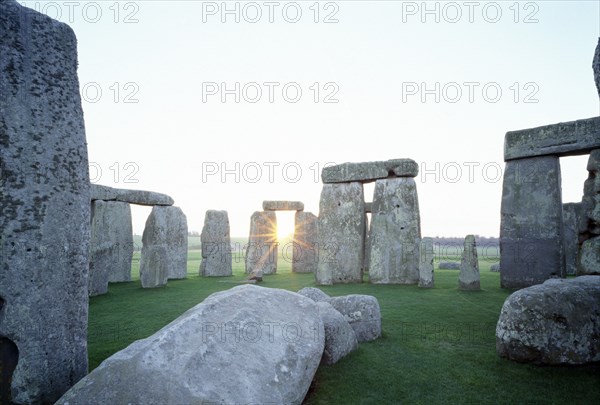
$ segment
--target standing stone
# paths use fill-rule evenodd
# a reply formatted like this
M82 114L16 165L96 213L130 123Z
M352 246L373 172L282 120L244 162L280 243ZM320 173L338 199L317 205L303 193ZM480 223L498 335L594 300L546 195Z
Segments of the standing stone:
M202 259L200 267L200 276L232 276L232 262L230 232L230 228L227 211L208 210L206 211L204 224L201 235L202 253Z
M564 238L565 259L566 265L566 275L575 275L577 267L577 257L579 248L578 237L578 225L580 221L581 211L581 203L567 203L563 205L563 216Z
M501 284L502 288L521 288L541 283L546 279L565 276L563 244L562 196L560 182L560 168L558 158L553 155L507 161L504 175L501 211L500 248L500 262L502 263Z
M188 233L186 216L178 206L154 206L147 220L142 238L143 244L140 261L140 280L157 280L158 285L152 281L146 286L153 287L166 284L162 275L165 266L168 279L179 279L187 277L187 263ZM142 281L142 287L146 287Z
M592 66L594 75L594 78L597 90L599 96L600 98L600 37L596 48Z
M309 212L296 212L295 217L295 229L293 238L292 271L298 273L312 273L316 272L318 255L317 248L317 234L318 219L315 215Z
M582 225L582 232L581 239L584 240L600 235L600 153L600 149L596 149L590 153L587 165L588 177L584 183L584 191L581 205Z
M420 252L419 275L419 282L418 286L424 288L434 288L434 263L433 265L434 258L433 239L429 237L424 237L421 242Z
M600 235L591 239L584 241L580 249L577 267L577 275L600 275Z
M478 261L478 257L475 238L473 235L467 235L464 242L464 249L462 255L459 276L459 288L462 290L480 290L480 275Z
M107 293L108 282L114 282L131 281L131 265L133 250L133 241L131 219L131 212L129 204L121 202L107 202L98 200L92 202L90 255L89 276L89 295L93 296Z
M77 73L76 36L68 26L10 0L1 0L0 5L0 140L0 356L3 362L0 385L1 403L31 404L52 403L87 373L88 273L90 229L90 199L87 148Z
M417 284L419 280L420 221L418 199L415 181L411 178L395 178L391 179L378 180L375 185L370 241L369 276L371 283L382 284Z
M245 269L246 274L252 274L262 279L262 275L275 274L277 269L278 244L277 239L277 230L276 213L272 211L256 211L251 217L249 241L246 252Z
M500 263L495 263L490 266L490 271L493 272L500 272Z
M364 198L362 184L357 182L352 183L324 184L320 199L320 209L318 223L318 242L319 254L317 270L315 274L316 283L320 285L327 285L341 283L362 283L362 271L364 251Z

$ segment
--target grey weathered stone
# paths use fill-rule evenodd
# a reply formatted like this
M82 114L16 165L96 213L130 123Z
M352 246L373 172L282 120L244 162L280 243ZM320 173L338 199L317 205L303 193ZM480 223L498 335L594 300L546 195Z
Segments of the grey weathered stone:
M77 74L77 47L75 35L70 27L10 0L2 0L0 4L0 307L0 371L1 377L0 402L22 404L52 403L87 372L88 265L90 230L90 203L87 147ZM4 368L11 361L16 368Z
M365 213L372 213L372 207L373 203L371 202L365 202Z
M317 284L326 285L341 283L362 283L363 270L364 242L364 201L362 184L356 182L352 183L332 184L324 184L320 199L320 209L318 223L318 241L319 255L317 269L315 276Z
M143 280L153 280L146 286L151 287L163 285L162 266L166 266L167 279L179 279L187 277L187 266L188 232L186 216L179 207L171 206L154 206L147 220L142 238L143 245L141 253L140 266L140 277L143 287L145 287Z
M317 288L311 287L305 287L298 291L298 294L302 295L311 299L316 302L328 302L330 298L329 295L328 295L321 290Z
M61 398L57 405L132 404L301 404L309 388L324 349L324 327L315 302L292 292L243 284L226 291L215 293L148 338L137 341L107 359Z
M420 251L419 274L419 281L418 286L424 288L434 288L434 266L433 262L434 258L434 254L433 239L429 237L424 237L421 241Z
M318 260L317 240L318 236L318 218L313 214L309 212L296 212L295 217L295 227L292 248L292 271L298 273L312 273L316 272Z
M595 50L595 54L593 60L592 66L593 70L594 78L597 90L599 96L600 98L600 37L598 43L598 44Z
M355 332L358 342L371 341L381 337L381 316L379 304L375 297L367 295L357 295L353 294L339 297L333 297L328 301L335 309L341 313L350 324Z
M232 259L231 250L230 227L227 211L209 210L205 214L204 225L201 234L201 239L202 259L200 267L200 276L232 276Z
M578 233L581 214L581 203L567 203L563 205L563 228L564 234L563 238L564 242L565 259L566 265L566 275L573 275L576 273L577 265L577 257L579 248L578 237Z
M91 200L118 201L139 205L152 206L170 206L174 204L174 200L170 196L155 192L139 190L120 189L96 184L91 184Z
M577 275L596 275L600 274L600 235L582 242L577 264Z
M588 154L591 150L600 148L600 116L591 118L549 125L528 129L507 132L505 136L504 149L504 161L542 156L566 156Z
M495 263L490 266L490 271L493 272L500 272L500 263Z
M459 276L459 288L463 290L480 290L480 277L478 261L478 256L476 247L476 243L474 235L467 235L464 242L464 248L461 260Z
M355 332L343 315L330 304L326 302L316 302L318 310L324 326L325 342L323 354L321 360L321 364L331 365L336 363L351 352L358 348L358 343Z
M580 228L580 242L593 237L600 235L600 148L591 152L587 163L588 177L584 183L584 191L581 206L581 214L582 218Z
M371 248L370 238L372 223L372 215L368 215L365 212L365 217L364 240L364 250L363 267L363 271L369 271L370 258Z
M299 201L263 201L263 211L304 211L304 204Z
M245 273L250 274L260 271L260 276L264 275L275 274L277 269L278 246L277 237L277 229L276 214L272 211L257 211L251 216L251 220L249 242L247 247L245 263Z
M511 295L505 301L496 328L496 350L499 355L516 361L550 365L563 364L584 364L600 360L600 276L582 276L572 279L553 279L537 285L519 290Z
M390 177L416 177L418 173L418 165L413 159L394 159L386 161L382 161L355 163L345 163L337 165L325 167L323 168L321 176L323 183L339 183L358 182L365 183Z
M369 261L369 278L371 283L382 284L417 284L419 280L419 253L421 237L419 207L415 180L411 178L395 178L391 179L378 180L375 185L371 230L369 237L370 250Z
M460 270L460 263L456 262L439 262L438 267L438 269L443 270Z
M563 245L562 197L560 182L560 167L557 157L544 156L517 160L506 162L501 209L500 250L502 267L501 276L501 287L506 288L521 288L540 283L547 279L565 276Z
M108 282L116 282L131 281L131 265L133 250L133 242L131 216L131 211L128 203L97 200L92 202L89 277L89 295L93 296L107 293Z

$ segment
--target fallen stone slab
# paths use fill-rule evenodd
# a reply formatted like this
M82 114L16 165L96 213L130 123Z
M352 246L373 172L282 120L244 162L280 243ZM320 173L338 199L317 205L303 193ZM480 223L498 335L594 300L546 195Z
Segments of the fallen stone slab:
M543 126L534 128L507 132L505 136L504 147L504 161L517 159L550 155L559 157L586 154L595 149L600 148L600 116L592 118Z
M375 340L381 336L381 316L379 304L374 296L353 294L339 297L333 297L328 301L335 309L341 313L352 327L356 335L358 342L362 342Z
M600 276L581 276L573 279L552 279L540 284L522 289L510 295L505 301L496 328L496 351L501 356L515 361L549 365L568 364L576 365L600 361Z
M439 262L438 267L438 269L443 270L460 270L460 263L456 262Z
M88 372L87 340L88 312L88 269L90 230L90 184L87 145L77 69L77 39L69 26L33 10L14 1L2 0L0 4L0 323L0 403L33 404L52 403Z
M350 353L358 348L358 343L355 332L343 315L327 302L320 301L316 303L319 314L324 324L325 344L323 354L321 360L321 364L331 365L336 363Z
M267 200L263 202L263 211L304 211L304 204L299 201L275 201Z
M311 287L305 287L298 291L298 295L299 294L311 299L316 302L328 302L330 298L331 297L321 290L317 288Z
M60 405L130 404L302 404L321 359L325 341L324 327L316 302L290 291L247 285L241 285L222 292L215 293L148 338L137 341L108 358L56 402Z
M132 204L150 206L170 206L174 204L174 200L170 196L155 192L139 190L120 189L96 184L91 184L91 200L117 201L126 202Z
M385 161L366 162L358 163L345 163L333 166L324 167L322 171L321 176L323 183L336 183L357 182L366 183L390 177L416 177L418 173L418 165L414 160L404 158L402 159L396 159Z

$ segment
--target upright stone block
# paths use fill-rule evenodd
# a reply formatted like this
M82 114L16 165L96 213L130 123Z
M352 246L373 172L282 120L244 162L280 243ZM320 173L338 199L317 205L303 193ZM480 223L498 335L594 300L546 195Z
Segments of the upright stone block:
M273 211L257 211L251 216L251 220L249 240L246 253L245 267L246 274L268 275L276 273L278 250L276 213Z
M459 278L459 289L464 290L480 290L480 275L478 263L478 253L477 253L475 237L472 235L467 235L464 242L464 247L461 259Z
M201 235L202 251L202 259L200 267L200 276L232 276L232 262L230 232L230 226L227 211L207 210L205 216L205 220Z
M179 279L187 277L187 264L188 232L186 216L178 206L154 206L147 220L142 238L143 244L140 261L140 279L147 272L151 274L162 274L161 266L166 266L167 279ZM148 279L157 279L149 275ZM160 257L160 263L155 261Z
M566 275L575 275L577 267L577 257L579 248L578 237L578 224L580 223L581 211L581 203L567 203L563 205L563 218L564 240L565 257L566 267Z
M364 208L364 197L362 184L357 182L352 183L324 184L320 199L320 209L318 223L318 237L319 257L316 275L316 284L325 285L340 283L362 283L363 268L365 215Z
M557 157L544 156L532 158L514 160L506 162L503 183L503 193L501 207L500 251L502 268L501 275L501 287L506 288L521 288L540 283L547 279L557 277L565 277L565 269L563 239L562 203L559 162Z
M0 402L22 404L52 403L87 373L88 272L90 229L90 199L87 148L77 73L77 45L74 33L68 26L10 0L1 0L0 5L0 355L2 362L0 374Z
M313 273L316 271L318 260L317 240L318 234L318 218L313 214L309 212L295 212L295 227L293 239L292 267L292 271L298 273Z
M434 288L434 252L433 239L429 237L426 237L421 240L420 252L419 273L419 281L418 286L424 288Z
M370 241L369 276L371 283L382 284L418 284L419 278L420 244L421 240L419 206L415 180L411 178L396 178L390 179L378 180L375 185Z
M89 276L89 295L93 296L107 293L108 282L131 281L131 265L133 250L133 242L131 218L131 212L129 204L121 202L107 202L99 200L92 202L90 255Z

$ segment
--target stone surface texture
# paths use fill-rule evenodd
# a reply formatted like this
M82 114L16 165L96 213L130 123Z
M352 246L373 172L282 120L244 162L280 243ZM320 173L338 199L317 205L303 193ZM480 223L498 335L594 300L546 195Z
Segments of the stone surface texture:
M593 72L595 83L597 90L599 98L600 96L600 38L599 38L597 47L596 47L592 65Z
M188 236L187 219L181 208L173 206L154 206L146 222L142 240L143 244L140 262L140 277L142 281L147 278L149 282L148 287L154 287L163 285L164 276L162 267L166 268L167 279L179 279L187 277L187 264Z
M278 246L277 235L277 224L275 211L256 211L251 217L249 241L246 252L245 267L246 274L254 274L262 276L263 275L275 274L277 269Z
M155 192L139 190L120 189L96 184L91 184L91 200L118 201L139 205L152 206L158 205L163 206L170 206L174 204L174 200L170 196Z
M77 40L70 27L11 0L0 0L0 359L19 359L13 371L2 370L3 377L12 379L0 391L0 402L23 404L52 403L87 373L88 275L90 228L90 187L86 139L77 72Z
M77 384L58 401L58 405L131 404L301 404L309 388L324 349L324 328L316 303L306 297L287 291L244 284L222 292L215 293L148 338L137 341L110 357Z
M421 240L419 206L415 180L411 178L395 178L391 179L378 180L375 185L371 226L369 237L369 278L371 283L382 284L418 284L419 278L420 244Z
M204 225L201 234L201 242L202 258L200 268L200 276L232 276L232 260L231 249L230 226L227 211L209 210L205 213Z
M549 365L568 364L574 365L600 361L600 276L582 276L571 279L553 279L537 285L519 290L508 297L503 305L496 329L496 350L499 355L515 361Z
M293 238L292 265L292 271L298 273L315 273L317 268L318 260L317 240L318 236L318 218L313 214L309 212L295 212L295 228Z
M355 182L353 183L329 184L324 185L321 193L318 226L318 241L319 253L317 269L315 276L317 285L328 285L340 283L361 283L363 275L364 237L365 222L363 189L362 184Z
M386 178L391 177L416 177L418 173L418 165L414 160L402 158L385 161L354 163L345 163L323 168L321 176L323 183L338 183L359 182L364 183Z
M541 283L547 279L565 276L565 266L563 250L563 228L560 165L557 157L546 156L506 162L501 208L500 251L502 267L501 276L501 287L506 288L521 288Z

